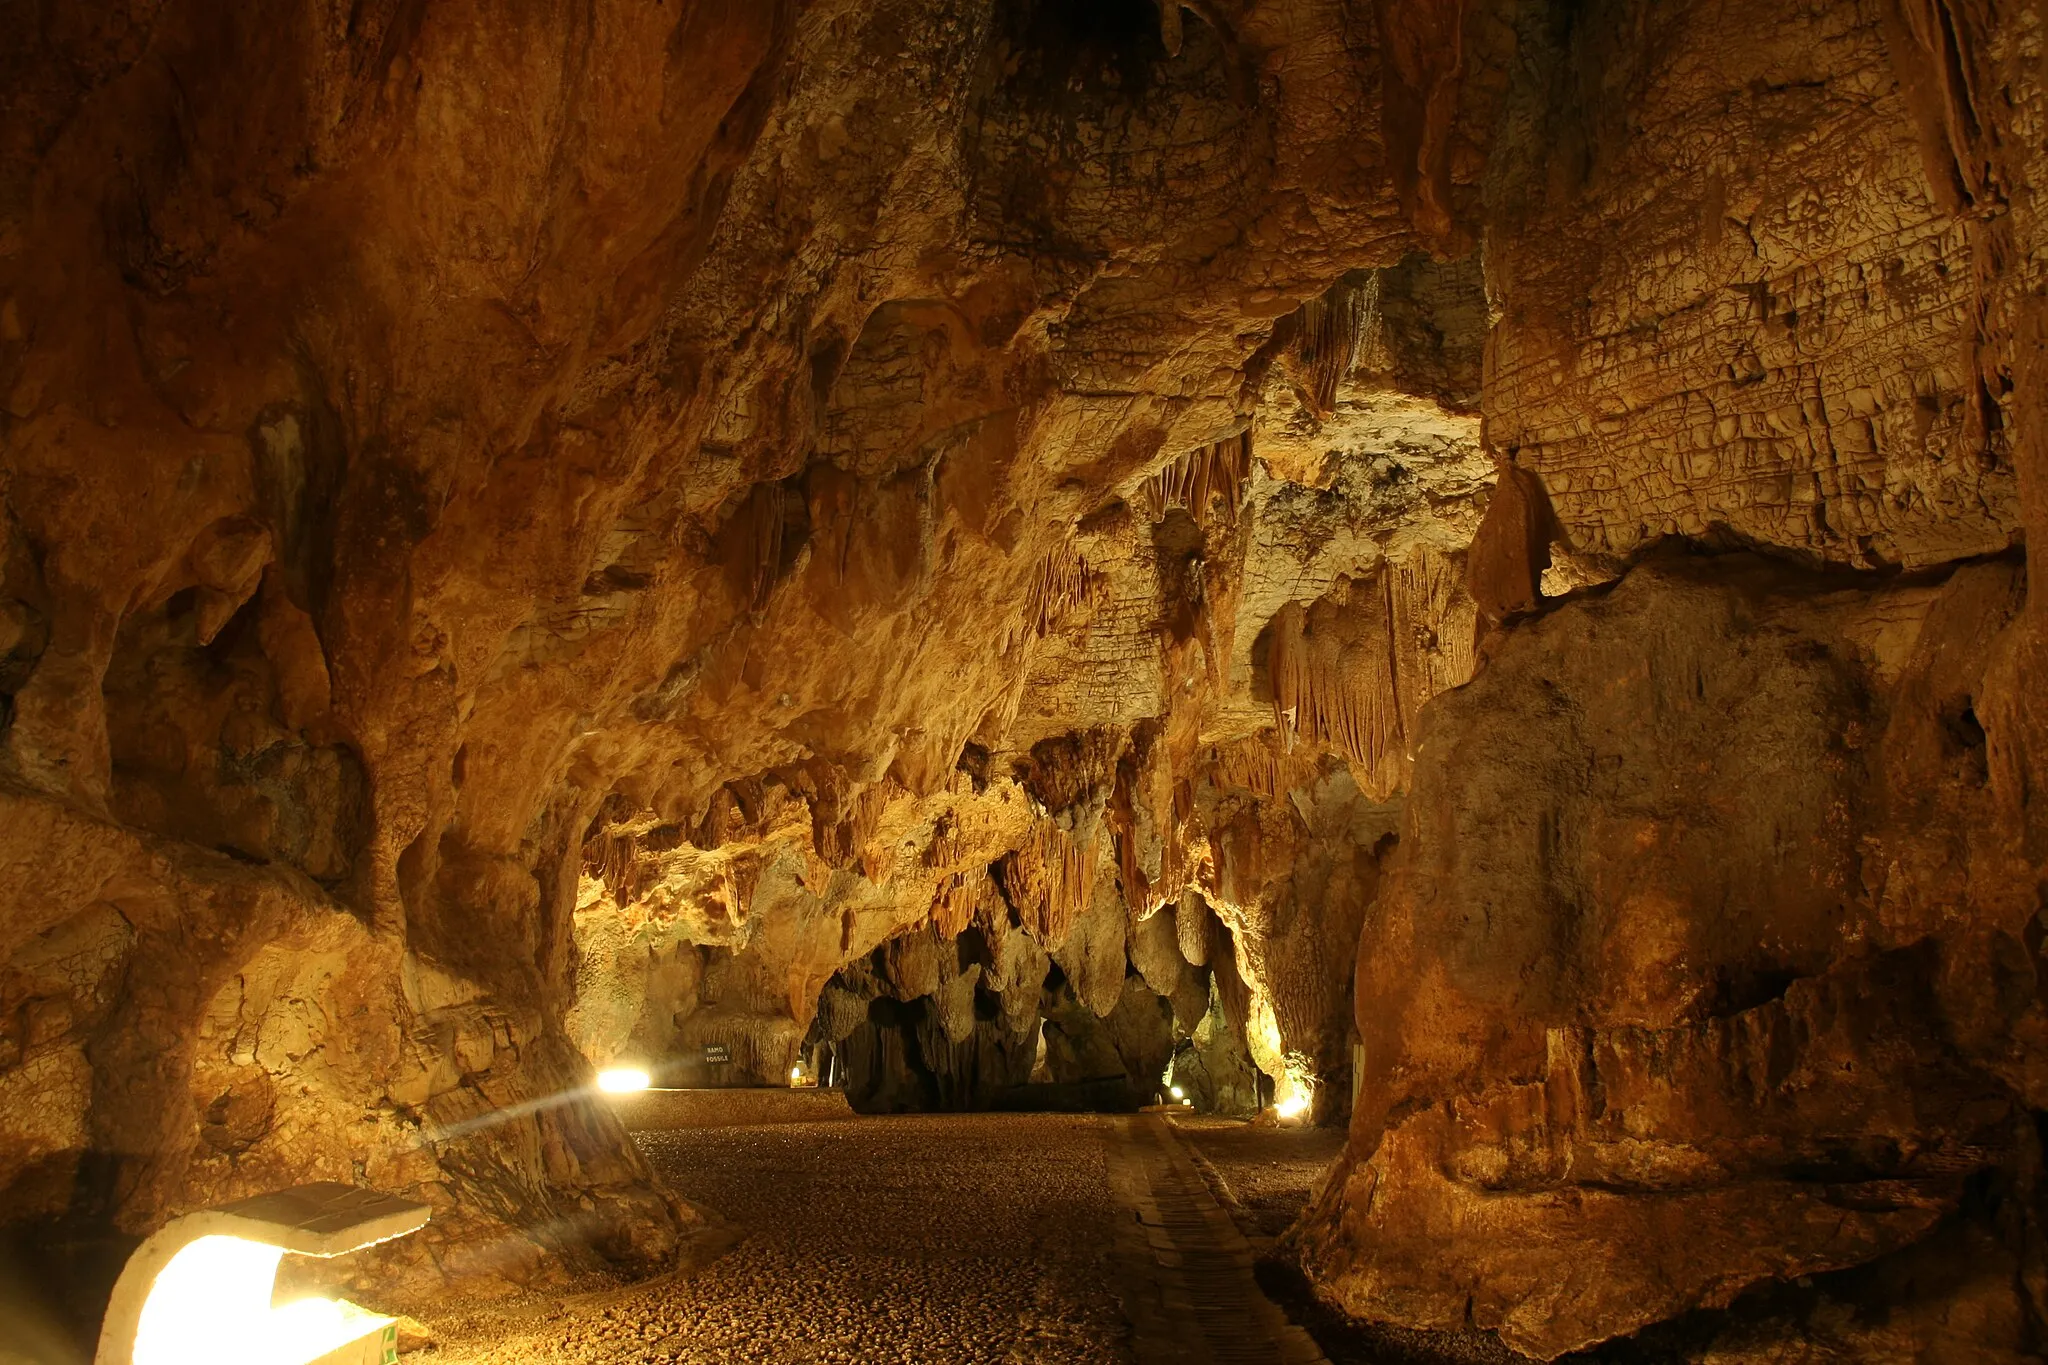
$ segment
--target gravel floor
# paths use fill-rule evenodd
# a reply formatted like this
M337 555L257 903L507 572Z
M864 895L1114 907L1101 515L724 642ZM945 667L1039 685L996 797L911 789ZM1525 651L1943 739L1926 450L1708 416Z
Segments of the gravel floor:
M700 1273L642 1290L603 1306L580 1306L492 1333L490 1342L454 1337L418 1360L439 1365L724 1365L728 1362L897 1362L942 1365L1096 1365L1128 1361L1125 1324L1112 1288L1109 1235L1120 1213L1108 1186L1101 1120L1084 1115L909 1115L835 1122L644 1132L636 1137L670 1188L741 1226L747 1240Z
M1239 1208L1234 1213L1246 1236L1266 1245L1295 1222L1345 1143L1344 1130L1265 1126L1191 1115L1174 1121L1182 1138L1198 1150L1227 1185ZM1505 1348L1492 1333L1417 1331L1351 1320L1321 1301L1293 1261L1270 1251L1259 1263L1257 1277L1264 1292L1313 1337L1332 1365L1535 1365Z
M1260 1126L1235 1121L1192 1116L1174 1119L1177 1130L1214 1166L1250 1219L1247 1236L1277 1237L1301 1214L1315 1186L1343 1148L1345 1136L1343 1129Z

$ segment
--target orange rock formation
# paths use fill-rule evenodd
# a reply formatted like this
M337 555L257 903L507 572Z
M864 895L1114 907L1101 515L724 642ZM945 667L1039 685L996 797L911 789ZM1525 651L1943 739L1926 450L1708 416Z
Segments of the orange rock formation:
M2038 8L1979 0L1015 0L527 5L81 0L14 7L0 74L0 1218L87 1312L109 1249L185 1210L310 1179L352 1180L433 1203L433 1222L376 1267L390 1293L547 1285L668 1265L697 1229L585 1090L592 1063L727 1051L736 1077L775 1078L820 1040L858 1056L878 1103L978 1103L1035 1072L1145 1087L1181 1040L1207 1103L1246 1103L1250 1062L1352 1132L1346 1158L1291 1242L1328 1298L1401 1326L1486 1331L1543 1358L1682 1317L1720 1359L2025 1359L2041 1348L2048 979L2039 885L2048 851L2048 641L2022 547L2048 530L2040 156L2047 123Z

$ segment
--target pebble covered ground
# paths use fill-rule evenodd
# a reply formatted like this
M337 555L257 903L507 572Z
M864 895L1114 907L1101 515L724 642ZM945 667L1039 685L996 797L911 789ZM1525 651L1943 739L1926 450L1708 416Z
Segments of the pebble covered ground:
M1345 1134L1343 1129L1256 1125L1233 1121L1191 1116L1174 1119L1179 1132L1207 1159L1226 1182L1250 1221L1244 1229L1248 1236L1278 1237L1302 1213L1317 1183L1343 1149Z
M1313 1337L1332 1365L1536 1365L1506 1349L1492 1333L1418 1331L1351 1320L1321 1301L1293 1261L1271 1245L1300 1215L1344 1145L1344 1130L1256 1124L1199 1116L1184 1116L1174 1121L1182 1138L1201 1154L1226 1187L1240 1228L1255 1245L1266 1248L1256 1276L1264 1292Z
M405 1359L429 1365L736 1365L740 1362L843 1362L854 1365L1119 1365L1128 1360L1127 1329L1112 1285L1111 1230L1122 1214L1109 1189L1101 1119L1083 1115L907 1115L851 1121L642 1132L636 1137L669 1188L740 1226L747 1240L698 1273L593 1303L573 1303L479 1335L452 1333L438 1349Z

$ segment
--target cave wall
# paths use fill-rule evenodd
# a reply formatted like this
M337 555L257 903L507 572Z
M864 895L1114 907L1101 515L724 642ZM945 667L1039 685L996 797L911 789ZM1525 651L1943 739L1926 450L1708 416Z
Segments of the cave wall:
M2037 1359L2042 1285L2037 1064L2040 841L2031 674L2040 631L2015 547L2038 520L2031 149L2039 145L2038 15L1954 5L1692 7L1615 4L1522 26L1527 54L1488 172L1490 344L1483 407L1503 476L1469 556L1486 636L1475 680L1431 704L1416 737L1403 828L1359 947L1356 1005L1365 1069L1347 1157L1295 1239L1327 1294L1359 1315L1437 1330L1486 1330L1541 1359L1636 1331L1649 1359Z
M1042 644L1094 598L1072 529L1104 496L1243 429L1243 369L1282 319L1344 271L1404 259L1417 245L1368 127L1380 79L1353 21L1328 3L1209 15L1167 40L1150 5L537 7L512 17L472 5L15 6L0 85L0 389L5 395L4 764L21 885L5 918L18 1000L5 1069L24 1146L0 1214L25 1236L103 1245L194 1206L321 1174L344 1174L430 1201L437 1232L393 1252L403 1282L545 1283L582 1268L660 1263L692 1223L654 1195L616 1123L585 1100L574 1041L742 1040L762 1072L802 1039L821 987L840 966L1011 864L1050 928L1111 846L1092 819L1033 809L1011 778L971 812L949 806L969 743L1024 752L1052 729L1005 744ZM651 935L721 957L705 963L685 1020L576 989L604 973L576 939L579 904L631 921L645 884L695 926ZM291 935L357 938L333 1000ZM154 953L130 884L178 907L176 945ZM48 826L62 825L93 866L57 874ZM89 939L95 969L59 982L47 962ZM123 1116L138 1085L154 1097L136 1132ZM236 1041L277 1029L283 1051ZM394 1164L369 1159L388 1128Z
M431 1232L387 1253L385 1284L488 1292L667 1264L698 1219L658 1194L616 1121L583 1093L593 1064L729 1053L728 1081L776 1082L809 1042L856 1037L917 1103L977 1102L1033 1062L1046 1019L1141 1079L1168 1016L1222 1107L1243 1104L1245 1057L1324 1121L1352 1120L1350 1149L1297 1245L1332 1297L1405 1326L1486 1328L1546 1356L1766 1287L1979 1246L2017 1287L1921 1289L1884 1349L1921 1350L1950 1302L2023 1351L2038 1318L2032 1186L2044 640L2019 549L2042 526L2039 14L1975 1L1301 0L530 6L513 15L462 1L232 7L15 2L0 63L0 1038L0 1225L85 1267L180 1211L306 1178L351 1178L433 1203ZM1819 1340L1813 1303L1752 1314L1756 1342Z
M1972 705L1984 693L1987 645L2014 621L2023 596L2017 565L2000 560L1877 588L1726 556L1642 562L1612 588L1510 631L1477 679L1433 706L1421 738L1405 836L1359 947L1358 1015L1367 1067L1343 1180L1306 1229L1330 1287L1358 1312L1439 1328L1496 1327L1513 1347L1546 1357L1700 1307L1721 1307L1750 1284L1854 1266L1919 1240L1962 1206L1972 1182L2010 1177L2036 1162L2034 1041L2041 1027L2032 896L2014 897L2011 851L1995 833L1993 756ZM2003 1348L2022 1351L2014 1303Z

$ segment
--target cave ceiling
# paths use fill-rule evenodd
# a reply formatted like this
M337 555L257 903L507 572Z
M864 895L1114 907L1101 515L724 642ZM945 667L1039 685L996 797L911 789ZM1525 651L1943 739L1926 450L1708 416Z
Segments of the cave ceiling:
M1033 1034L1063 1038L1055 1070L1122 1069L1140 1090L1193 1039L1218 1106L1292 1092L1352 1142L1291 1245L1332 1303L1404 1327L1485 1329L1544 1359L1802 1277L1968 1251L1983 1279L1906 1297L1883 1353L1962 1302L2020 1360L2042 1307L2039 1219L1975 1213L1991 1185L2034 1204L2048 1076L2041 613L2027 590L2026 540L2048 518L2037 165L2046 136L2038 7L1971 0L1163 0L768 0L755 4L17 0L0 75L0 1224L68 1247L150 1230L172 1214L311 1179L351 1180L430 1201L435 1221L378 1272L406 1289L529 1287L667 1266L703 1228L582 1088L592 1066L722 1050L752 1080L776 1080L823 1042L865 1049L876 1103L971 1104L1034 1073Z

